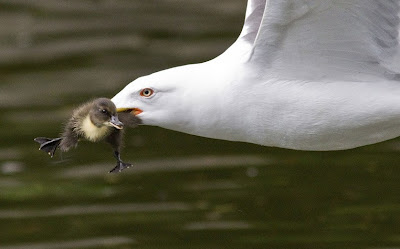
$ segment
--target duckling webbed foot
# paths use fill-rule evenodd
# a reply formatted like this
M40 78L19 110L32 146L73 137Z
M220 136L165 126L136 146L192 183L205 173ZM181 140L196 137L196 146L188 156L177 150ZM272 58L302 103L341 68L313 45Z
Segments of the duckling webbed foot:
M51 156L51 158L53 157L57 149L60 144L62 138L56 138L52 139L43 137L38 137L34 139L34 141L39 143L40 145L39 150L43 150L44 151Z
M117 164L113 169L108 172L111 173L118 173L127 168L131 167L132 165L133 164L123 162L120 157L120 153L118 151L114 151L114 156L117 160Z
M108 172L110 173L119 173L123 170L132 166L132 164L123 162L122 161L118 161L120 162L117 162L117 164L113 169Z

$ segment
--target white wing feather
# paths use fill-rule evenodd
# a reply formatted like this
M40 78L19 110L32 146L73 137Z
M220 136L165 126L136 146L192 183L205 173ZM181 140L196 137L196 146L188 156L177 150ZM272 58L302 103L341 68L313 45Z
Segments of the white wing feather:
M258 32L262 19L265 8L266 2L266 0L249 0L247 4L245 23L244 23L242 31L240 35L239 36L239 40L243 40L250 44L252 46L254 42Z
M291 78L310 80L349 80L372 81L384 78L394 79L398 80L399 65L395 64L398 54L399 0L258 0L249 0L245 24L238 41L252 45L252 50L249 55L249 62L270 77ZM264 11L260 12L260 7L264 7ZM253 36L258 29L257 37Z
M259 30L266 4L266 0L248 0L246 11L246 15L244 24L241 32L238 38L234 44L228 48L225 52L213 60L215 61L223 60L228 61L233 61L240 62L247 61L252 50L257 34Z

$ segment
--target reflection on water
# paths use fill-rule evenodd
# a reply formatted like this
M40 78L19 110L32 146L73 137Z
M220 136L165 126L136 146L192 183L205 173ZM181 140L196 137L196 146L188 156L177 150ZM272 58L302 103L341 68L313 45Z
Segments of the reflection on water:
M68 241L62 241L42 243L38 243L20 244L13 246L0 246L0 249L60 249L81 248L96 248L107 247L105 248L115 247L119 248L123 245L131 245L136 244L134 239L125 237L96 237L98 238L83 239Z
M73 108L87 99L100 96L111 97L130 81L142 75L173 66L204 61L217 55L233 42L241 27L246 0L127 1L123 0L63 1L36 1L0 0L0 79L0 109L2 118L0 122L0 249L93 248L202 248L396 248L400 247L400 176L399 141L395 140L354 150L338 152L300 152L201 138L152 127L142 127L128 131L123 153L126 160L134 162L135 166L118 175L106 173L115 164L108 146L84 142L74 151L57 155L53 160L40 153L32 138L39 136L56 136Z
M151 212L170 211L186 211L190 209L189 205L182 203L155 203L133 204L126 203L122 204L100 205L76 206L65 206L51 209L35 210L4 210L0 211L0 218L5 219L35 218L40 217L52 217L59 216L82 215L110 214L117 213Z

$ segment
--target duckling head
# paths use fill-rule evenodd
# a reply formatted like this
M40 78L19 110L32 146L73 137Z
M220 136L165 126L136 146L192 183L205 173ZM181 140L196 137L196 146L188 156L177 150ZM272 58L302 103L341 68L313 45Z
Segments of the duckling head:
M103 126L113 127L117 129L121 129L123 128L123 124L118 118L118 117L115 104L109 99L105 98L99 98L95 100L94 101L89 113L90 117L90 119L96 127L105 127Z

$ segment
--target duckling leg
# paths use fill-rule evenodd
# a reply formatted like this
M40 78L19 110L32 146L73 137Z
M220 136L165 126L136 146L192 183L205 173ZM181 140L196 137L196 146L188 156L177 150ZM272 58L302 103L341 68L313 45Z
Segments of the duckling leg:
M49 154L52 158L53 157L55 153L61 142L62 138L57 138L53 139L42 137L37 137L39 138L35 138L34 141L39 143L40 145L39 151L40 150L42 150Z
M120 157L120 152L122 141L123 132L120 130L114 129L114 131L106 138L106 142L108 142L112 147L114 152L114 156L117 161L117 165L111 170L110 169L109 173L118 173L125 169L130 167L133 164L123 162Z
M120 155L119 151L115 150L114 152L114 156L117 160L117 164L113 169L108 172L111 173L118 173L127 168L131 167L132 165L133 164L123 162L120 157Z

